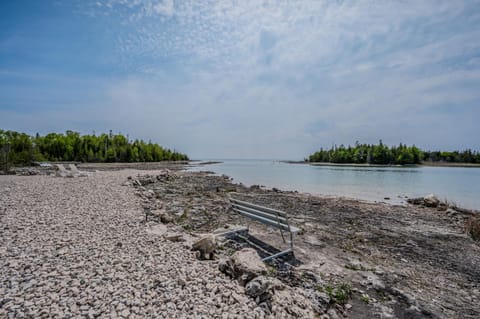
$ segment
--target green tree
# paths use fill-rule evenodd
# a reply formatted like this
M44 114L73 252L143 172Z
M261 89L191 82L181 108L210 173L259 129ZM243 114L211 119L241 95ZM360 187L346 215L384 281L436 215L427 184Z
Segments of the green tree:
M26 134L17 132L0 130L0 145L2 169L8 165L4 163L22 165L29 164L33 161L80 161L115 162L119 161L126 162L151 161L172 160L188 160L188 157L184 154L169 151L154 143L137 140L133 143L128 140L128 138L120 134L115 134L110 130L109 134L94 135L81 135L78 132L68 131L64 134L50 133L45 136L41 136L38 133L33 137Z

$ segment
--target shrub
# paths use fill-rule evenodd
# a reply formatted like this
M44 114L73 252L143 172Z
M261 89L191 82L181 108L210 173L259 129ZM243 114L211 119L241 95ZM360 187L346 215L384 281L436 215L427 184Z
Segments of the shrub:
M324 289L325 291L328 295L330 297L331 303L337 303L342 305L346 303L347 303L348 300L351 293L351 288L350 284L346 283L343 283L336 286L331 286L327 285Z
M473 239L477 241L480 241L480 217L478 216L473 216L475 217L471 217L466 223L466 230L467 232L472 238Z

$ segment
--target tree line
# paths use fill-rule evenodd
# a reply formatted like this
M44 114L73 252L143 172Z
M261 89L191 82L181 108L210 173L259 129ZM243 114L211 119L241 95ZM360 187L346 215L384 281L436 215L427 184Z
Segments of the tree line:
M41 137L37 132L36 136L31 136L27 134L13 131L0 130L0 161L5 165L11 164L16 165L29 165L33 162L38 161L70 161L93 162L148 162L188 160L188 156L177 152L166 149L157 144L140 140L129 141L128 137L121 134L113 134L111 130L109 134L91 135L81 135L78 132L68 131L65 134L51 133Z
M403 165L414 164L419 164L425 162L471 163L480 164L480 152L470 150L449 152L443 151L423 151L414 145L410 146L400 144L396 146L389 147L383 144L381 139L377 145L363 144L356 142L354 146L345 147L344 145L337 146L335 145L329 149L322 149L310 155L305 161L312 162L324 162L352 164L350 163L361 164Z

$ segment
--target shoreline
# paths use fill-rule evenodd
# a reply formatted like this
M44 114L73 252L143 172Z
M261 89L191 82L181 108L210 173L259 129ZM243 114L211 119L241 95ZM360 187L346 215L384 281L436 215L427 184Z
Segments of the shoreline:
M352 193L346 194L328 192L301 190L294 187L282 186L271 184L266 185L253 183L244 183L248 187L270 188L282 190L288 192L304 193L314 196L341 198L349 200L356 200L368 203L382 203L393 206L406 206L408 200L431 194L432 192L425 192L409 194L408 197L405 193L399 192L385 193L381 195L353 194ZM192 172L207 171L220 176L224 174L209 171L207 165L201 165L204 163L199 163L198 165L188 166L186 167L186 171ZM366 167L373 168L377 167L381 168L386 167L405 169L418 167L422 166L394 166L359 164L351 167ZM457 208L462 210L475 212L480 214L480 207L471 206L467 205L463 206L461 204L457 206L458 202L454 201ZM319 163L318 166L324 166L328 167L333 166L352 166L347 164L324 163ZM447 197L439 195L434 192L433 193L444 201L450 202ZM294 164L297 162L289 161L279 161L288 164ZM243 184L243 181L231 178L238 183ZM299 162L299 164L309 164L311 163ZM211 164L208 161L207 164Z
M80 163L76 166L81 170L92 171L105 171L131 169L140 170L157 170L167 168L175 171L180 170L184 170L189 172L204 171L203 169L197 170L190 170L193 168L206 168L210 165L220 164L225 162L214 160L191 160L189 161L174 161L152 162L122 163ZM406 206L408 200L431 194L429 192L414 194L410 196L400 193L384 194L380 196L357 195L322 192L314 192L270 184L271 185L251 184L246 183L246 187L256 187L278 189L287 192L302 193L315 196L334 198L342 198L348 200L356 200L367 203L381 203L393 206ZM315 163L288 161L278 161L282 163L293 164L309 164L313 166L368 167L372 168L379 167L405 168L420 167L420 166L377 165L363 164L358 164L352 165L348 164L328 163ZM31 166L27 167L16 167L12 172L17 171L17 175L24 175L51 174L56 170L52 167L48 167ZM480 214L480 208L475 208L467 206L455 206L458 210L475 212ZM53 163L60 163L67 164L72 162L50 162ZM447 197L440 196L443 200L447 201ZM235 179L235 182L242 184L242 182ZM224 174L218 173L219 177ZM217 173L209 171L214 174L218 174Z
M229 212L228 197L232 196L264 206L286 211L292 224L303 230L295 239L295 256L302 262L298 269L316 274L326 275L331 286L346 281L355 289L349 302L354 308L352 313L339 308L344 318L371 318L372 314L380 312L385 316L389 303L379 302L380 296L384 296L396 304L392 313L399 317L412 315L417 318L432 317L448 317L459 313L461 304L472 310L474 305L466 306L463 301L440 298L432 302L439 295L457 293L463 289L459 287L449 292L433 286L437 279L453 285L459 284L458 264L475 263L461 258L478 258L478 254L470 249L480 252L479 246L471 245L472 240L462 234L464 219L471 217L468 213L410 205L394 206L387 203L370 203L359 200L340 197L316 196L312 194L261 188L255 185L248 187L234 182L227 176L220 176L207 172L193 172L183 171L178 173L180 178L147 185L146 189L152 189L161 201L173 204L172 213L182 208L182 200L193 208L188 213L192 216L182 220L183 227L193 233L209 232L226 224L249 224L254 236L267 243L278 243L278 235L262 225L254 223ZM200 207L207 209L210 220L215 220L214 225L205 224L198 216ZM405 296L414 302L420 313L409 313L412 304L403 304L401 300ZM480 287L480 282L471 281L477 269L469 268L465 273L474 287ZM415 277L410 278L410 272L423 274L419 283ZM362 299L365 293L371 301L366 304ZM449 314L444 307L450 307L455 311ZM401 291L397 298L392 291ZM402 277L402 282L392 279ZM473 309L471 313L475 317L477 312ZM374 281L365 281L366 276ZM456 254L462 250L462 257ZM437 260L430 266L430 260ZM476 291L469 288L468 293ZM465 318L471 318L465 312ZM309 288L301 288L308 292Z
M232 182L230 178L209 173L178 170L178 165L165 165L155 170L119 170L114 164L110 169L94 172L87 177L64 178L49 176L0 176L0 201L7 204L5 212L0 210L0 276L2 281L15 280L15 275L27 267L40 284L21 281L0 291L0 298L7 298L0 314L11 313L25 306L22 300L14 297L16 293L24 296L26 288L38 298L45 295L44 288L52 274L35 265L41 259L48 269L62 269L62 277L53 283L56 296L29 306L27 315L33 316L54 306L58 316L85 316L90 312L101 315L109 313L175 317L205 316L215 318L222 314L251 313L260 318L303 318L326 314L331 318L367 319L375 316L429 318L455 317L476 318L480 315L477 301L480 295L480 246L464 233L464 222L470 215L454 210L446 211L420 206L393 206L383 203L366 203L358 200L246 186ZM245 295L244 288L218 271L218 262L246 246L240 242L221 242L214 260L196 260L189 247L204 234L239 225L249 225L252 237L280 248L282 244L282 237L270 228L245 219L231 211L229 201L230 196L287 212L290 223L302 230L294 239L295 258L301 263L287 270L270 266L268 278L276 287L271 296L271 314L260 307L254 299ZM332 301L328 288L350 286L346 303ZM124 304L125 298L115 292L129 288L139 294L138 304ZM82 300L98 300L97 290L106 302L95 306ZM146 208L151 216L145 221ZM185 307L185 302L196 307Z
M375 168L375 167L382 168L387 168L391 167L396 168L405 168L428 167L453 167L476 168L480 168L480 164L468 163L458 163L436 162L423 162L420 164L392 165L386 164L367 164L345 163L319 162L292 161L291 161L280 161L288 164L303 164L315 166L327 166L350 167L366 167L366 168L370 167Z

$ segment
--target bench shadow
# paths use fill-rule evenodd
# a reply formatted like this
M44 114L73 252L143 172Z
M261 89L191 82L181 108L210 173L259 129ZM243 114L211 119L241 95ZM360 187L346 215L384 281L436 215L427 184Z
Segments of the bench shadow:
M247 233L242 233L241 237L234 234L227 236L227 238L247 246L256 250L259 255L262 259L273 255L281 252L281 250ZM291 252L286 254L264 262L277 267L281 268L288 265L296 267L303 264L300 260L296 258L293 252Z

